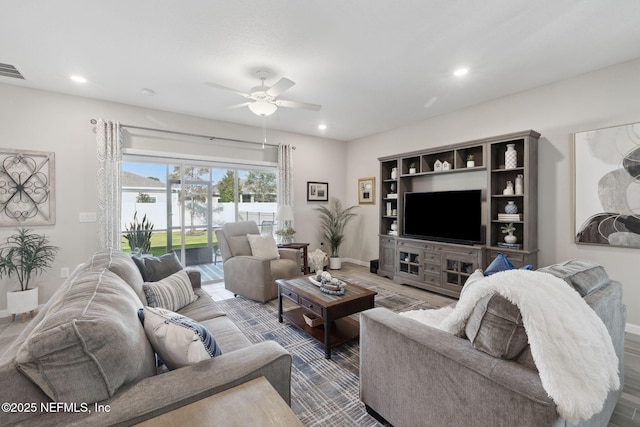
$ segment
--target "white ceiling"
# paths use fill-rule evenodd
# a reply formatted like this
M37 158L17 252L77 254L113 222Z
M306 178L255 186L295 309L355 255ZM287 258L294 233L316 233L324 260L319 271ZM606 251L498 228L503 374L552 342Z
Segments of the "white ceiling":
M0 63L15 65L26 80L0 77L0 83L12 84L261 127L261 119L246 108L226 109L245 100L236 94L205 85L208 81L247 92L260 83L254 72L261 68L272 71L267 86L284 76L297 83L280 98L323 105L320 112L282 108L268 118L267 127L342 140L349 140L388 130L490 100L640 57L640 0L402 0L288 0L221 1L205 0L43 0L15 1L3 0L0 16ZM471 71L464 79L452 76L453 70L464 65ZM69 79L70 74L82 74L89 82L80 86ZM142 88L153 89L155 96L142 95ZM325 132L316 128L321 122L329 126Z

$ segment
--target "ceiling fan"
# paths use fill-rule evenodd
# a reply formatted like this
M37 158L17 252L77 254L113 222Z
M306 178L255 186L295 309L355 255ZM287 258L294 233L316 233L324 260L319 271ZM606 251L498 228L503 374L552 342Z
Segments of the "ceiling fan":
M320 105L278 99L278 96L296 84L293 81L284 77L270 87L265 85L265 81L269 75L268 71L260 70L255 73L261 79L262 84L251 89L249 93L246 93L214 83L205 83L208 85L217 88L233 92L248 99L248 101L240 104L235 105L228 108L237 108L246 106L256 115L265 117L274 113L279 107L296 108L317 111L321 109Z

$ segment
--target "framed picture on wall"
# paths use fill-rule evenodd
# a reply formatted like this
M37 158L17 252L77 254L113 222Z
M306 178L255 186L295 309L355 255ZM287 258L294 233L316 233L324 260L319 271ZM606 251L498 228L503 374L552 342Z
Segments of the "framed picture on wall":
M375 204L375 177L369 177L367 178L362 178L358 179L358 200L359 204Z
M575 242L579 244L589 244L640 248L640 155L640 123L636 123L575 133L573 150L574 164L573 188L574 198Z
M307 182L307 201L328 201L328 183L324 182Z

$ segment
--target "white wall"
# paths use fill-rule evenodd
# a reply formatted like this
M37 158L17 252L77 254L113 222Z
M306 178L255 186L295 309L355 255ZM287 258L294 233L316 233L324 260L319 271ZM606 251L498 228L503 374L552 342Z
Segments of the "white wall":
M44 303L64 280L60 276L60 268L65 267L74 268L96 250L96 223L79 223L79 212L96 212L96 158L94 125L89 124L90 119L101 118L120 121L125 124L256 141L262 140L261 121L256 117L256 127L245 126L114 103L0 84L0 148L56 152L56 191L57 223L52 226L30 227L47 235L53 244L61 248L52 269L37 278L35 284L40 287L40 303ZM306 202L306 181L329 182L330 195L344 198L345 194L341 184L346 181L346 144L342 142L291 133L267 130L269 143L288 143L297 147L293 155L295 165L293 173L297 236L297 240L310 242L313 249L319 246L319 238L312 204ZM195 143L181 142L165 136L163 151L179 152L184 147L197 152L219 153L228 158L234 150L211 150L206 139ZM0 317L6 316L6 292L18 286L14 279L3 278L0 282ZM152 141L136 135L142 132L136 131L125 137L125 144L140 149L157 147ZM0 242L15 231L13 227L1 227ZM178 149L170 150L171 144L181 144ZM265 160L257 156L254 161Z
M640 60L630 62L479 105L381 134L349 142L347 152L347 186L355 190L347 193L347 200L356 203L355 185L359 177L377 176L377 192L380 188L377 157L498 135L532 128L542 134L539 144L539 262L541 266L573 258L583 258L592 260L603 265L611 277L622 282L630 329L640 334L640 272L636 264L640 259L640 250L611 247L576 245L573 240L572 197L572 164L571 151L573 133L588 130L640 121ZM363 261L377 258L378 248L377 226L379 205L360 208L361 217L357 226L361 239L350 239L345 246L344 255Z

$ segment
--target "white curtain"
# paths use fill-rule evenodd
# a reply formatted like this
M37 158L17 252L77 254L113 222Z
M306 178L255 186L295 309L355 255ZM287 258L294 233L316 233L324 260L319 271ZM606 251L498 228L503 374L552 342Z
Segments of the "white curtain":
M278 167L279 171L278 176L278 213L285 212L284 216L287 217L291 216L291 218L283 218L281 214L279 219L280 223L278 227L282 228L287 220L290 225L295 228L293 221L293 208L294 204L293 195L292 170L292 146L288 144L279 144L278 149Z
M97 156L98 165L97 174L97 203L98 207L97 222L97 234L98 248L121 248L121 186L122 164L122 137L120 125L117 121L105 121L99 119L96 126Z

